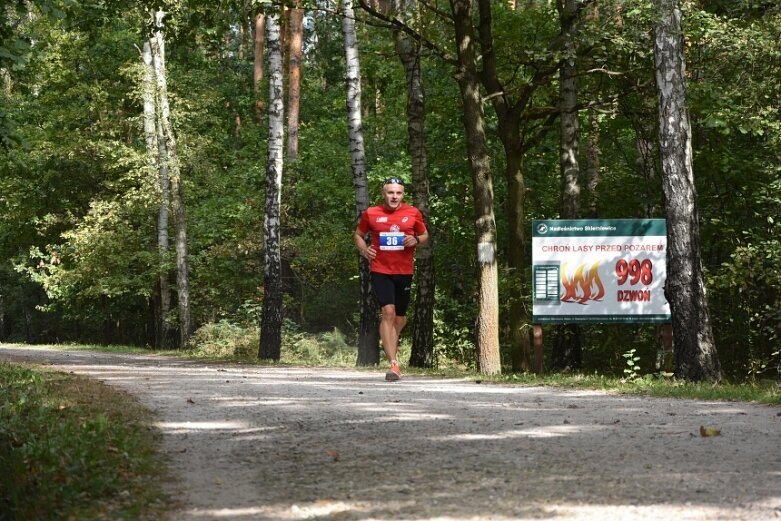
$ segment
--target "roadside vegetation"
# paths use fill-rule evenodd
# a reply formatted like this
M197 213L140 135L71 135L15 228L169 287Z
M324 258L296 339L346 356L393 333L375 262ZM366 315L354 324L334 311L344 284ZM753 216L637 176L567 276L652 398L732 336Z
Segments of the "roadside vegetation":
M153 428L150 414L131 397L97 381L39 368L0 363L0 520L142 520L159 518L166 508L166 500L159 490L163 476L157 452L159 433Z

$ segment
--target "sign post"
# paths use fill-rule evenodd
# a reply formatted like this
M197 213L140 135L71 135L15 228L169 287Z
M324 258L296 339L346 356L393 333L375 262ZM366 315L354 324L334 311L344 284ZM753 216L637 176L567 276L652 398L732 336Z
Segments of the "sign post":
M636 322L669 323L671 318L669 305L664 295L667 245L666 223L665 219L615 219L611 220L533 220L532 241L532 284L535 357L535 372L542 371L542 323L632 323Z

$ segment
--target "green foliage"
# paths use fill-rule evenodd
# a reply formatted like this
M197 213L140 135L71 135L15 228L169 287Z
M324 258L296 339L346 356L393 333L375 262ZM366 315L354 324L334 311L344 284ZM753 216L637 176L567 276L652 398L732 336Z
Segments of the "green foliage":
M154 459L155 439L148 427L146 413L124 396L119 397L97 383L80 381L72 376L38 372L16 365L0 364L0 468L5 469L0 475L0 520L52 520L114 518L151 519L160 513L162 505L159 488L160 466Z
M781 391L775 382L767 381L754 383L732 384L724 383L718 384L685 382L672 379L668 373L661 373L659 377L641 378L630 382L618 377L604 375L597 373L584 373L572 375L550 375L541 377L531 374L511 374L492 378L493 381L530 385L546 385L565 388L602 390L620 394L664 397L688 399L750 402L781 405ZM481 375L481 379L486 377Z
M155 172L148 167L142 130L140 47L148 14L143 2L36 0L12 3L0 12L0 70L0 86L0 292L5 336L37 341L83 339L144 345L152 338L158 274L170 271L172 258L158 258L155 233L159 196ZM781 94L781 14L771 1L684 3L690 105L703 253L718 352L729 378L771 378L779 365L778 241L781 128L777 107ZM262 300L266 121L256 118L255 102L266 97L266 85L252 91L252 39L248 27L253 8L193 2L166 4L168 80L188 216L191 298L203 356L252 356L256 312ZM594 193L583 193L583 207L594 201L600 218L662 217L664 208L655 150L645 171L639 166L638 140L655 145L657 116L653 72L653 2L605 0L597 13L587 9L578 35L581 54L550 44L560 31L558 13L551 2L526 2L513 11L505 3L492 3L497 67L505 91L514 99L532 84L536 90L524 100L529 117L522 121L526 218L555 218L559 213L558 121L544 116L557 105L559 60L579 59L579 100L598 112L601 178ZM282 244L285 308L292 352L325 360L318 346L337 329L351 345L357 333L358 261L351 238L357 216L344 110L344 53L339 17L313 10L305 47L298 162L285 164L282 200ZM426 95L426 145L436 280L435 339L438 361L462 367L474 366L475 277L474 211L457 84L452 66L425 50L421 56ZM411 179L405 115L405 79L389 33L359 22L365 148L371 197L377 201L380 180L392 174ZM584 368L622 377L629 353L639 357L633 375L656 374L662 370L654 326L584 326ZM492 98L484 92L489 146L492 156L500 270L501 326L505 325L511 301L529 302L528 274L508 271L507 183ZM452 27L424 9L415 23L431 43L452 54ZM585 165L590 127L585 109L581 113L581 165ZM507 350L510 331L501 327L503 349Z
M625 381L634 381L640 378L639 369L640 371L640 364L639 366L640 357L636 355L636 349L632 349L621 355L626 361L626 366L623 371Z
M286 321L283 325L283 341L281 362L290 364L354 366L357 355L357 348L353 345L348 344L343 333L337 329L327 332L312 335L302 331L296 324L290 321Z
M259 332L257 326L243 326L232 323L227 320L222 320L215 323L208 323L200 327L194 334L190 342L192 346L191 354L197 358L219 359L224 358L244 360L257 358L259 342Z

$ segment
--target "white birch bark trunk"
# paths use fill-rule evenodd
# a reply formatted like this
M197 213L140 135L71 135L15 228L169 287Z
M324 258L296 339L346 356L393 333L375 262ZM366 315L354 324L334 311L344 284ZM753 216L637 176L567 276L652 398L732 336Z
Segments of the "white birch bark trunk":
M348 131L351 160L351 170L355 195L356 222L361 213L368 208L370 202L367 179L361 106L361 80L359 54L355 26L355 16L352 0L342 0L342 28L344 39L346 62L346 83ZM379 337L379 310L372 293L370 282L370 269L369 262L359 255L360 292L360 318L357 365L375 365L379 363L380 356Z
M158 174L158 185L160 189L160 206L158 210L157 231L157 245L160 258L159 275L159 305L155 339L158 348L167 349L173 347L174 335L169 320L171 301L170 285L168 279L168 260L170 253L169 234L168 230L169 224L170 189L168 166L162 159L166 157L162 133L158 132L157 99L156 77L153 59L151 42L148 40L143 43L142 60L144 64L143 97L144 132L150 169Z
M722 377L711 326L700 254L698 216L694 178L691 133L685 85L686 69L681 11L678 0L654 0L659 17L655 31L654 53L659 106L660 144L663 184L666 204L668 243L665 294L671 307L674 349L676 362L675 376L688 380L718 382Z
M267 42L269 53L269 69L268 143L264 224L264 291L261 318L261 327L259 357L263 359L279 360L281 355L282 302L280 220L284 140L284 106L283 63L279 14L273 11L268 13L266 18Z
M260 93L260 89L264 73L265 45L266 17L264 12L259 12L254 19L254 55L253 78L253 91L255 95L255 121L259 124L262 120L264 108L264 104Z
M177 151L176 138L172 126L167 87L167 80L165 64L165 43L163 23L165 13L157 11L155 15L156 30L151 43L157 86L157 98L159 110L158 116L162 127L166 154L162 159L168 165L170 176L171 206L174 215L175 227L175 240L177 275L177 289L180 333L180 347L185 347L193 331L193 325L190 305L186 218L180 163Z

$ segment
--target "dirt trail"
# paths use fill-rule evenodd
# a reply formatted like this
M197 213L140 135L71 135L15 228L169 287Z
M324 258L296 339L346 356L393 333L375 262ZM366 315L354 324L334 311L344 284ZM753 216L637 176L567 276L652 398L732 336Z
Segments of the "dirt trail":
M478 384L464 380L405 377L400 383L384 383L382 371L212 365L158 357L53 350L0 345L0 360L42 363L98 379L129 392L156 413L166 455L179 480L169 491L182 505L172 517L177 520L420 520L455 521L540 519L563 520L781 520L781 408L744 404L615 396L597 392ZM700 437L699 426L721 428L721 437Z

